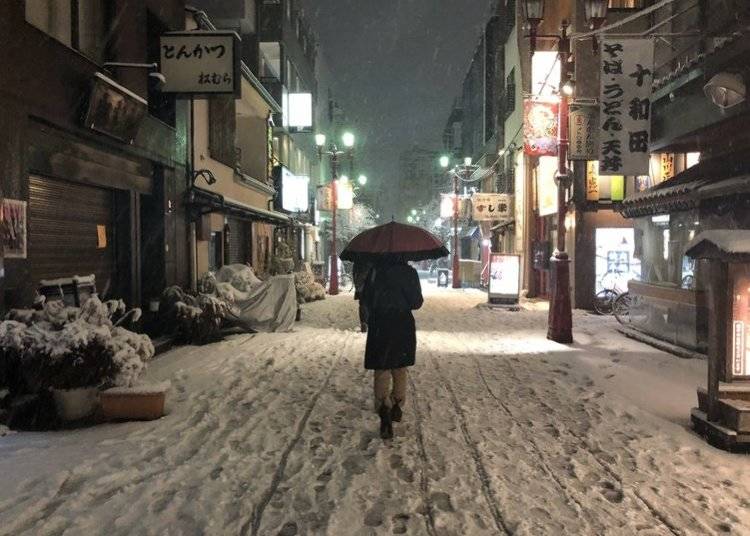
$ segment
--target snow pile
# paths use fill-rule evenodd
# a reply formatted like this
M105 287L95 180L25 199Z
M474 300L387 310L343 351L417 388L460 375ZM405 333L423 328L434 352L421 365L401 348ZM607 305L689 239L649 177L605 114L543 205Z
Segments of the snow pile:
M299 303L304 303L321 300L325 299L325 289L320 283L316 282L313 274L309 272L303 271L294 273L296 290L297 294L297 299Z
M171 382L167 380L156 383L146 383L135 385L131 387L117 387L111 388L103 392L112 395L153 395L167 392L171 387Z
M92 297L80 308L68 307L56 301L45 304L42 310L16 310L9 312L8 319L0 323L0 358L34 374L38 384L62 389L106 385L130 385L139 377L154 354L154 348L148 336L135 333L113 324L112 316L125 313L125 306L121 300L102 302L96 297Z

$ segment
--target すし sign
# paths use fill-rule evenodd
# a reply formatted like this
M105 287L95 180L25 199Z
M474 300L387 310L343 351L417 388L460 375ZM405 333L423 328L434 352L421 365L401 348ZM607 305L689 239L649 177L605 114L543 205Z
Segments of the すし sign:
M473 219L476 221L485 221L506 220L512 218L513 208L512 196L507 194L487 193L478 193L472 195Z
M599 170L600 175L649 175L649 145L651 128L651 90L653 77L654 45L652 39L607 39L602 42L600 54L601 60L600 67Z

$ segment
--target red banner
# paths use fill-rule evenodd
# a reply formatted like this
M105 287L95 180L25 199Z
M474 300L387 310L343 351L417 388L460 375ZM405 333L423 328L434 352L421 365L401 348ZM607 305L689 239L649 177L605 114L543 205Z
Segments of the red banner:
M524 104L524 153L531 156L557 156L558 117L559 101L555 99L537 99L525 99Z

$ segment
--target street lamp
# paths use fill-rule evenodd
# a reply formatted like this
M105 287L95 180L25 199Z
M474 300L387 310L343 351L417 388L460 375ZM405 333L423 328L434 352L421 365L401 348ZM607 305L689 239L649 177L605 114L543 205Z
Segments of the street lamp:
M551 261L551 288L547 338L560 343L572 343L572 317L570 293L570 259L565 251L566 233L565 225L567 208L566 192L571 182L571 175L567 165L568 148L569 144L568 135L569 98L574 92L571 73L567 73L561 78L558 114L558 168L556 173L558 214L557 225L557 242L555 251ZM524 0L525 13L530 29L530 39L532 54L534 49L538 26L543 18L544 0ZM559 64L568 70L571 52L568 34L568 22L563 19L559 36L543 36L556 39L558 44ZM586 2L588 7L597 7L602 2ZM591 11L591 15L600 15L601 11Z
M465 157L463 161L463 166L458 165L449 171L453 182L453 233L452 264L453 280L452 287L455 289L461 288L459 253L458 222L459 216L459 182L461 179L460 175L464 174L464 180L468 182L471 176L477 167L472 164L472 157ZM447 170L450 163L450 157L444 156L440 158L440 166Z
M339 292L338 267L338 260L336 239L337 223L338 195L338 189L339 179L338 175L340 158L345 155L349 157L351 166L353 167L353 157L354 135L348 132L343 135L342 140L346 150L339 150L337 146L332 142L329 147L325 150L326 140L325 134L315 134L315 141L317 148L319 160L322 161L324 155L330 157L331 169L331 194L332 209L331 230L330 279L329 294L336 296ZM345 175L341 175L340 180L342 184L348 182L349 178Z
M448 167L450 163L450 158L447 156L441 156L439 160L440 166L443 168L448 168Z
M367 183L367 178L364 174L360 174L358 178L358 182L361 186L365 186Z
M608 8L609 0L584 0L584 6L585 18L591 30L596 30L603 26L606 20ZM594 54L598 53L598 41L595 35L592 40Z

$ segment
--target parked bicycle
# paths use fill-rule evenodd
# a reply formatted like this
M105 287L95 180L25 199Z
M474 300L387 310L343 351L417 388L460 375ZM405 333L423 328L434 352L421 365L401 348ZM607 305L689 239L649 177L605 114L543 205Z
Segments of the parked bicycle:
M596 293L594 301L594 310L601 315L608 315L612 314L615 301L620 295L627 292L627 288L621 288L622 274L618 272L610 271L604 274L600 281L600 286L604 287L602 290Z

